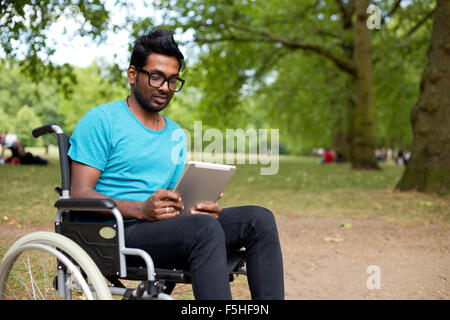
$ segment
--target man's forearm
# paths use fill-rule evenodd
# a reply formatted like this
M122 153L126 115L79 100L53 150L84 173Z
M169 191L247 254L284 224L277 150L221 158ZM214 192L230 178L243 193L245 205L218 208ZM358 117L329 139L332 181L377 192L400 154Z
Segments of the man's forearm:
M71 198L105 198L112 199L116 202L118 210L120 211L124 219L142 219L143 209L145 202L139 201L132 201L120 200L109 197L90 188L77 189L71 190ZM103 212L100 214L110 215L111 213L107 212Z

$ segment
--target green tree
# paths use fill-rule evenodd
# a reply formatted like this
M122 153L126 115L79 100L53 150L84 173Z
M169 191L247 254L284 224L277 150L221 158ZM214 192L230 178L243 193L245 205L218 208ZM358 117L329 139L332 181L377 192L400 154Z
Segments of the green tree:
M120 27L110 22L110 13L105 7L104 1L96 0L43 0L39 1L31 0L1 0L0 5L0 46L7 58L11 58L17 61L21 67L21 71L34 81L38 82L45 78L53 78L57 80L57 84L66 94L70 92L71 86L75 81L72 72L72 68L69 64L55 65L50 59L55 51L55 45L47 42L47 33L51 25L60 19L66 19L78 27L74 35L91 37L95 41L102 42L105 38L107 29ZM126 1L116 1L116 5L126 6ZM66 31L62 29L62 33L67 35Z
M347 93L345 107L338 105L333 121L327 125L334 130L334 140L348 145L340 149L349 149L354 168L377 168L374 156L376 126L375 119L374 84L370 74L372 59L370 50L372 43L369 34L384 41L395 41L398 34L414 25L418 15L423 22L417 28L427 24L427 19L422 19L432 8L432 4L418 1L373 1L381 10L380 23L384 30L367 31L366 22L368 1L302 1L276 0L260 2L244 1L179 0L168 2L157 2L158 7L167 10L173 10L175 14L167 14L166 24L193 34L199 53L198 63L203 70L197 74L197 79L206 79L196 83L202 91L202 107L209 112L203 116L222 122L235 116L243 95L248 93L247 87L250 83L273 89L269 84L278 85L274 78L286 76L280 72L282 63L290 60L285 58L299 53L308 58L313 55L319 57L323 63L314 72L326 72L324 68L335 68L335 74L342 75L325 83L315 84L323 88L330 85ZM299 116L299 112L285 114L283 106L279 106L278 101L268 100L263 102L265 108L277 109L280 118L290 119ZM300 92L304 83L295 81L284 86L296 86ZM329 97L329 103L341 104L341 98ZM302 70L298 65L291 64L284 69ZM146 20L140 25L148 25L152 21ZM288 89L283 93L290 94L295 90ZM297 79L305 79L299 74ZM296 106L299 111L304 106Z
M4 112L2 108L0 108L0 134L3 134L11 132L11 126L12 126L10 117Z
M73 86L73 94L69 97L62 100L58 112L60 116L63 120L63 124L65 132L70 135L78 122L90 108L94 107L101 104L112 101L125 98L128 93L126 89L120 83L110 82L103 77L101 73L101 69L97 63L95 63L85 68L75 68L74 71L78 80L77 84Z
M62 123L58 114L58 110L62 96L58 90L54 79L45 79L38 83L32 81L20 72L19 67L15 63L10 60L2 60L0 64L3 68L0 68L0 108L6 115L9 123L6 131L16 134L16 124L21 125L17 121L17 116L19 109L26 105L30 107L37 117L39 117L41 123ZM52 135L48 135L39 140L46 141L55 144L57 140ZM31 130L26 133L31 138ZM28 137L21 137L26 139Z
M26 105L19 109L15 118L13 122L13 126L16 133L22 145L26 146L25 147L42 145L42 140L36 139L30 134L33 129L42 125L41 121L33 109Z
M91 65L85 68L74 67L74 73L78 80L73 87L73 93L69 98L57 89L53 79L46 79L39 83L34 83L21 73L16 65L11 64L4 68L0 69L0 132L16 133L27 146L31 146L41 142L57 143L55 135L46 135L39 139L34 139L31 134L32 129L42 124L56 123L63 127L67 134L71 134L75 125L90 108L105 102L124 98L127 92L122 83L110 82L101 71L109 67L103 63L100 67L96 62Z
M422 76L419 97L411 113L411 120L414 136L412 147L412 156L397 188L401 190L416 189L420 191L444 193L450 193L450 86L450 40L448 31L450 30L450 0L437 0L432 34L428 54L428 62Z

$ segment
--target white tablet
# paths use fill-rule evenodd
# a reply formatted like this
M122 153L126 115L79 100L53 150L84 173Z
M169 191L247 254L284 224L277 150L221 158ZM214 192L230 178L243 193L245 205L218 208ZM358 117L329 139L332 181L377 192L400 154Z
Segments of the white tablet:
M235 166L202 162L194 161L189 161L174 189L181 197L183 202L184 208L180 213L189 213L189 210L194 208L199 202L216 202L233 174L236 168Z

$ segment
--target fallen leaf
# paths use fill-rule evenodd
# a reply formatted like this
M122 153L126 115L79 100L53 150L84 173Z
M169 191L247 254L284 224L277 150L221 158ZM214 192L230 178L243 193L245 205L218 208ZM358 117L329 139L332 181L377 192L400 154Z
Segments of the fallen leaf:
M324 240L328 242L339 242L343 240L343 238L333 237L324 237Z

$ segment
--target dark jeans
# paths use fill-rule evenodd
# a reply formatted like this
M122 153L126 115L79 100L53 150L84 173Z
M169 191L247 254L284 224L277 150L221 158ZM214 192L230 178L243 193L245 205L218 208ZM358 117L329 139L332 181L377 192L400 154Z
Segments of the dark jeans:
M166 220L155 222L140 221L125 228L125 242L127 247L144 249L150 254L157 268L189 270L191 274L194 297L201 300L212 299L231 299L227 262L227 254L231 255L244 246L248 281L252 299L284 299L283 263L277 228L273 214L267 209L256 206L236 207L224 208L218 220L208 215L182 215ZM136 266L139 258L129 256L126 261Z

